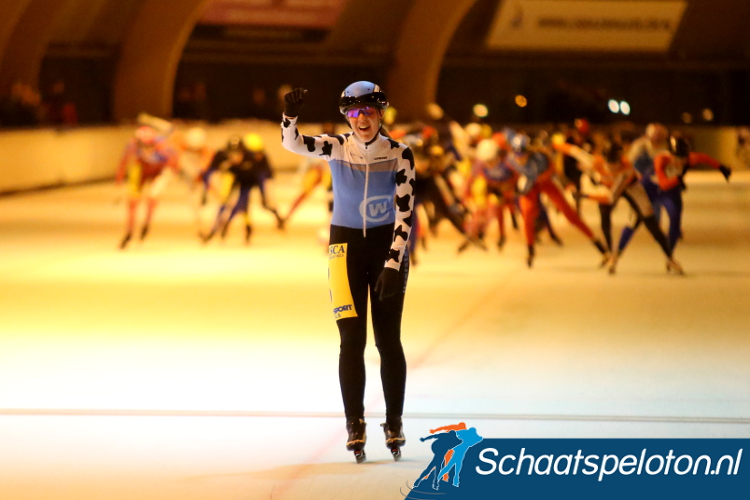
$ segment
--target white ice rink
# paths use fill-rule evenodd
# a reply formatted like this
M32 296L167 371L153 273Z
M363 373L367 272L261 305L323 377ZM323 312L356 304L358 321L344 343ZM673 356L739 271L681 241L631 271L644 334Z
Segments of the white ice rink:
M685 197L684 236L675 253L688 275L667 275L663 255L644 229L635 236L614 277L598 268L598 252L558 214L552 218L566 245L557 248L544 234L534 269L526 269L522 233L511 231L505 250L455 252L462 240L445 224L410 274L402 334L409 366L405 420L406 445L402 462L394 463L382 440L383 405L375 346L368 344L368 462L358 466L344 447L345 433L337 374L338 334L328 306L326 254L317 234L325 218L323 194L318 192L294 217L285 232L276 232L271 216L256 206L254 241L245 247L239 219L225 242L199 243L184 186L174 185L157 211L149 238L123 252L115 249L123 233L125 210L113 185L104 184L0 197L0 498L11 500L112 500L399 499L431 458L430 443L417 440L435 427L465 421L486 437L750 437L750 172L736 173L729 184L717 172L691 172ZM299 186L297 177L281 175L277 186L279 206L285 211ZM615 235L627 219L629 208L622 202L615 214ZM598 232L596 207L585 201L584 218ZM497 240L494 227L487 241Z

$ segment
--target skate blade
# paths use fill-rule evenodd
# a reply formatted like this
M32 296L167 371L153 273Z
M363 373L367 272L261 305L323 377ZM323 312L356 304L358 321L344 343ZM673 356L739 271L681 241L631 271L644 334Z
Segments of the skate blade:
M354 453L355 459L357 464L360 464L366 461L366 454L364 450L355 450Z

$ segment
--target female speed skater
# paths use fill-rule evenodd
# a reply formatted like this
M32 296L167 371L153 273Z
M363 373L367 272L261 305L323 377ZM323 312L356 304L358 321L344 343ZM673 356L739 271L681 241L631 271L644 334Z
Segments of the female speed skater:
M120 243L119 248L124 250L132 238L135 225L136 213L139 202L147 187L149 191L146 195L146 216L140 234L140 240L145 239L159 198L178 168L176 152L170 147L165 139L158 136L155 130L148 126L141 126L136 130L134 138L130 140L124 151L116 176L116 184L121 186L127 175L127 199L128 197L126 232Z
M334 136L304 136L296 129L297 118L306 98L307 90L298 87L285 95L282 128L282 144L289 150L303 155L324 158L329 162L333 182L334 200L329 249L329 283L333 312L340 334L339 376L348 432L347 449L354 452L358 463L365 460L366 425L364 417L365 369L364 356L367 334L367 315L368 293L376 344L381 358L381 376L386 406L386 420L383 426L386 443L396 461L400 458L400 448L405 442L402 423L406 375L406 363L401 340L401 322L409 265L407 243L413 223L414 157L408 147L389 138L382 131L384 112L388 105L386 96L379 86L367 81L358 81L346 87L340 96L339 109L353 132Z
M520 206L524 221L524 227L528 250L527 263L528 267L532 267L535 254L535 224L540 208L539 194L543 193L547 195L548 199L561 211L568 221L580 230L604 256L608 259L608 251L599 239L595 237L593 233L573 208L567 203L561 190L553 179L554 170L549 157L544 151L536 151L530 148L530 139L526 134L518 133L511 140L511 148L512 152L507 161L508 166L519 174Z
M571 144L561 144L555 147L568 156L574 157L587 175L598 180L600 184L608 188L608 194L604 196L581 194L599 202L602 230L610 250L612 245L611 230L611 214L616 204L621 197L626 199L634 212L638 221L644 224L667 257L667 268L682 275L682 268L672 256L672 248L660 228L651 203L643 186L639 181L637 172L623 154L623 148L615 142L610 142L605 147L602 153L594 155L585 151L581 148ZM619 256L617 252L612 252L609 264L609 273L614 275Z

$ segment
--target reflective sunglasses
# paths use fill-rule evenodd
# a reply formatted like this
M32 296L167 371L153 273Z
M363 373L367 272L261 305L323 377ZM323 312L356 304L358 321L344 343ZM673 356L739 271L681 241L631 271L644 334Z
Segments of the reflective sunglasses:
M355 118L362 114L368 117L373 116L377 111L376 107L368 106L360 107L352 108L346 111L346 116L350 118Z

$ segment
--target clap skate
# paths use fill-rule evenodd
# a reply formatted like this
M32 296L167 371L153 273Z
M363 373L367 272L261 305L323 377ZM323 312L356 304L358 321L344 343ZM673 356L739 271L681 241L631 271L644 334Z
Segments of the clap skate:
M120 249L123 250L126 248L132 237L132 233L128 232L123 238L119 246Z
M400 449L405 443L405 437L403 433L403 429L402 420L399 418L398 420L381 424L384 430L386 446L390 450L394 460L397 461L401 459L401 453Z
M527 258L526 260L527 266L528 268L532 268L535 255L535 248L531 245L529 245L528 248Z
M620 253L616 252L611 255L611 258L609 259L608 272L611 276L612 275L616 274L617 265L619 258L619 254Z
M666 266L667 272L673 272L679 275L683 275L685 274L683 269L679 263L672 258L671 258L667 261Z
M357 463L363 463L366 459L364 448L366 441L366 434L365 430L366 426L364 419L358 418L347 419L346 427L348 432L348 437L346 445L347 450L353 451Z

